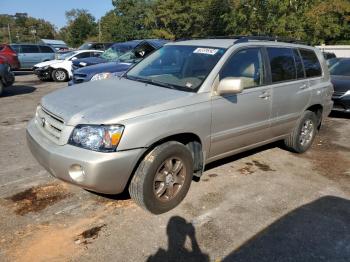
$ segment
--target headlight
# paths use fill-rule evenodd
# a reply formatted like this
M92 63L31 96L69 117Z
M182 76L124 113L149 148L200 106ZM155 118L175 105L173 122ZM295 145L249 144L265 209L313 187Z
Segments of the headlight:
M45 66L41 68L43 70L47 70L49 67L50 66Z
M104 126L104 125L99 126L91 125L78 125L74 130L71 136L69 141L71 145L73 145L87 149L95 151L104 152L111 152L115 151L121 139L124 128L124 126L118 125L108 125Z
M93 81L107 79L111 78L114 75L110 73L98 73L100 74L95 74L91 79L91 81Z

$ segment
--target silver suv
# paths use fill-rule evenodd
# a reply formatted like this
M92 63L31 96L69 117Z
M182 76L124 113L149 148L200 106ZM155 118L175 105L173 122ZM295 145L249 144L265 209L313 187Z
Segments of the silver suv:
M247 38L237 39L216 39L184 41L169 43L136 65L120 78L88 83L63 89L43 97L35 117L27 126L27 138L30 149L39 162L54 176L65 181L93 191L109 194L116 194L128 189L132 198L142 207L155 214L166 212L178 205L188 192L193 176L200 177L207 163L278 140L283 140L287 149L300 154L309 149L322 122L332 108L331 98L333 91L327 66L320 51L310 46Z

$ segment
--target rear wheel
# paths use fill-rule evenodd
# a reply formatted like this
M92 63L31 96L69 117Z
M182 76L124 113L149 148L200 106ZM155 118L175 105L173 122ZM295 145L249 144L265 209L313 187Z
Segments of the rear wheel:
M317 117L314 112L309 111L305 111L297 126L289 136L289 137L284 140L286 147L291 151L298 153L303 153L310 148L315 137L317 132L317 128L318 122Z
M4 88L4 86L1 79L0 80L0 97L2 95Z
M137 204L150 212L154 214L160 214L169 211L178 205L184 198L189 190L193 174L193 161L191 153L183 144L173 141L158 146L149 153L142 161L137 169L129 187L129 192L131 196Z
M52 79L53 77L54 81L59 82L64 82L68 81L68 72L67 74L66 70L62 69L57 69L55 70L54 70L52 74Z

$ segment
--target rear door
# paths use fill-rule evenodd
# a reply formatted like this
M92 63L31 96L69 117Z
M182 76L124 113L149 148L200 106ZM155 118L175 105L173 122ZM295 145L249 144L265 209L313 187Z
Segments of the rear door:
M40 46L41 54L40 59L41 61L39 62L43 61L46 61L55 59L55 53L54 49L48 46Z
M239 78L243 82L244 88L243 92L238 94L232 94L212 97L212 132L210 154L211 161L226 155L230 154L237 150L253 145L271 138L269 128L270 124L271 104L271 90L270 86L266 85L266 65L264 57L266 57L263 48L256 47L242 49L234 53L228 60L223 67L219 75L220 80L228 77Z
M272 105L271 128L272 135L275 137L282 136L291 132L300 116L309 102L310 98L309 82L306 78L302 61L299 51L296 49L285 47L268 47L267 52L269 60L269 65L272 87L273 101Z

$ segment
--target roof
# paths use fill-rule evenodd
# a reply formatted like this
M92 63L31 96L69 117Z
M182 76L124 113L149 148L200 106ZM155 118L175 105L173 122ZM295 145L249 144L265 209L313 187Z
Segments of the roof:
M223 48L227 48L231 47L234 43L235 39L200 39L196 40L193 40L179 41L171 43L169 44L172 45L184 45L199 46L210 47Z
M66 45L66 44L63 40L59 40L45 39L41 39L41 42L45 43L43 44L54 45Z

